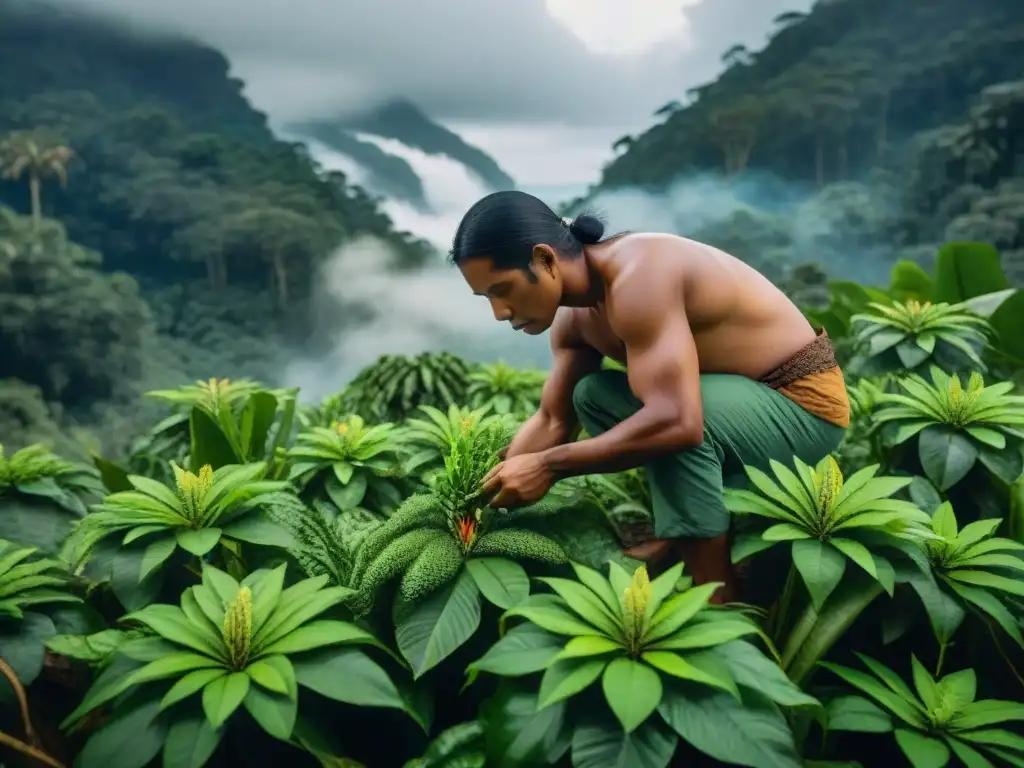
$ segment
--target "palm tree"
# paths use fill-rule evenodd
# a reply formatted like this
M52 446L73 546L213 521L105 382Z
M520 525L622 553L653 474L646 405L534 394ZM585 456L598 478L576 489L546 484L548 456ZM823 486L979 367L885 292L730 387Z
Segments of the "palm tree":
M757 97L750 95L743 95L713 108L709 116L712 140L717 144L723 153L725 170L727 175L739 174L745 169L751 152L756 142L759 128L765 112L765 103Z
M735 44L722 54L721 60L728 70L738 65L749 65L752 60L752 55L748 48L743 44Z
M26 133L13 133L0 143L0 176L14 180L27 176L30 190L33 231L38 232L41 221L41 182L48 177L56 177L63 188L67 185L67 166L76 155L72 149L62 144Z
M807 13L796 11L789 11L778 14L773 20L773 24L780 29L784 29L794 25L807 17Z

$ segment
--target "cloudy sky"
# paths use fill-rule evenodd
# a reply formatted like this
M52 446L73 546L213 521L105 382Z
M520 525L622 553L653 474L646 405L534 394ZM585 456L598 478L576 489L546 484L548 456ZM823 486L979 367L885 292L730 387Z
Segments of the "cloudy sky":
M523 185L581 184L595 179L616 138L650 125L653 110L718 73L721 53L738 41L755 48L763 46L774 16L786 10L807 10L812 0L173 0L167 3L138 0L61 0L64 4L103 11L151 28L194 36L222 50L246 83L249 97L276 121L330 114L403 95L492 154Z

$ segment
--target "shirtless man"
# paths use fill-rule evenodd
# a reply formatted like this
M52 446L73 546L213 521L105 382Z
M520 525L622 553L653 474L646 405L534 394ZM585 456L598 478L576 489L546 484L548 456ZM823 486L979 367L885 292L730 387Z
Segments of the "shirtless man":
M845 385L827 336L816 333L798 308L766 278L739 260L713 247L673 235L638 233L603 239L603 223L588 214L566 223L542 201L521 191L497 192L480 200L466 213L455 235L451 256L474 293L489 300L495 319L532 336L550 330L553 362L538 411L521 427L502 461L483 481L495 507L512 507L540 500L559 479L644 466L651 488L656 539L627 553L646 561L672 550L683 559L696 583L725 582L716 599L722 603L736 598L729 551L730 516L723 502L723 480L742 476L744 464L767 470L770 459L790 464L794 455L813 464L837 447L851 418ZM603 356L625 363L628 373L602 369ZM590 438L575 441L580 425Z

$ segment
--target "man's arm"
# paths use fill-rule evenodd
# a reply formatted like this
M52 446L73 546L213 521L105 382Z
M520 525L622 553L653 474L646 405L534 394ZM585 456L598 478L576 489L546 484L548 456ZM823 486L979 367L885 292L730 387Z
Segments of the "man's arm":
M682 279L674 279L639 257L615 281L608 291L608 318L612 329L626 345L628 359L628 379L631 390L644 405L634 414L600 436L551 448L542 453L542 461L559 478L588 474L609 473L640 466L655 457L698 446L703 438L703 417L697 352L683 304Z
M602 360L601 354L580 342L571 315L563 321L559 318L551 330L551 342L553 358L552 369L544 385L538 411L525 422L509 446L503 458L511 458L521 454L539 453L568 442L574 437L578 424L572 401L573 390L578 382L586 375L600 369Z

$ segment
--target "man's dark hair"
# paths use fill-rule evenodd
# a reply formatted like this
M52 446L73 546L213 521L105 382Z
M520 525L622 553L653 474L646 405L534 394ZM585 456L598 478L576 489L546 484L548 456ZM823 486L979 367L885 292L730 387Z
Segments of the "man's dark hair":
M600 242L604 233L604 224L595 214L583 213L570 222L565 221L540 199L523 191L499 191L483 197L468 210L457 229L449 256L451 263L458 265L472 258L489 257L497 269L522 269L535 281L530 265L534 247L539 244L549 245L561 255L569 258L582 255L584 246Z

